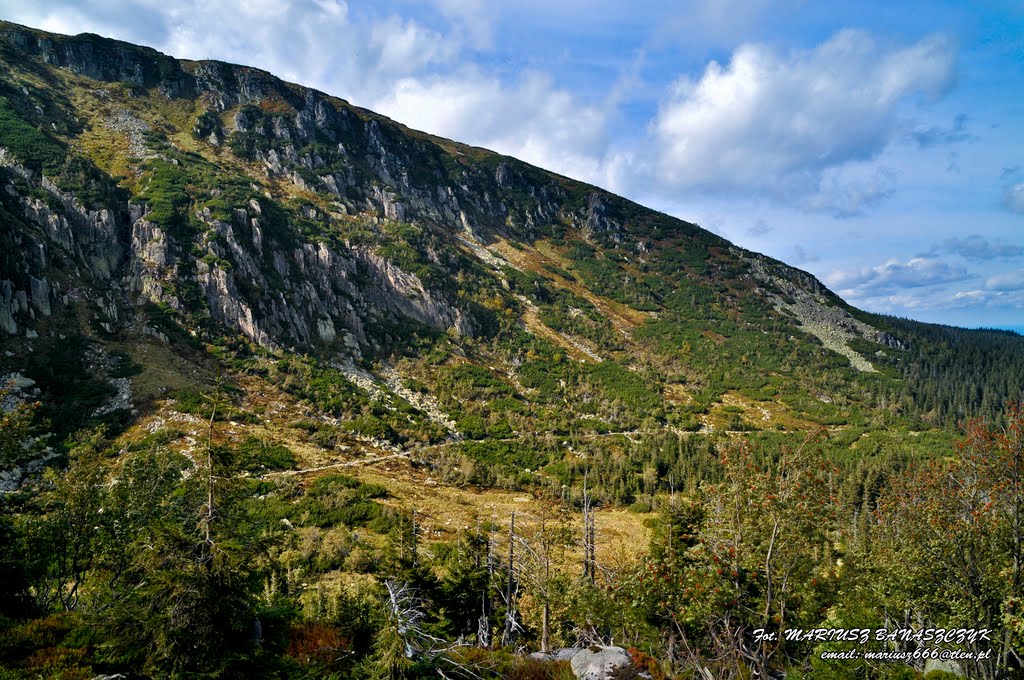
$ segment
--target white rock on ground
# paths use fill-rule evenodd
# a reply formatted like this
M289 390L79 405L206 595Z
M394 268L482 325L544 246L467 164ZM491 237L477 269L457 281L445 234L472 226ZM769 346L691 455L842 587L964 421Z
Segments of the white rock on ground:
M528 658L544 661L571 661L572 658L582 650L571 647L569 648L561 648L545 652L535 652L530 654Z
M612 673L618 668L632 665L631 658L623 648L612 646L595 646L579 650L572 658L570 664L574 673L579 680L610 680Z

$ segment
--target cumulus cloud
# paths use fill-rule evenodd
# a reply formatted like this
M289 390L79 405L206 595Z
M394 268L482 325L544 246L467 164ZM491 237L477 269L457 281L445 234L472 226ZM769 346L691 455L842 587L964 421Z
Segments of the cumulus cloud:
M567 91L556 87L548 75L537 72L527 73L514 83L508 84L475 68L465 68L457 74L426 78L408 78L397 82L391 91L374 101L372 107L406 123L434 133L494 149L540 166L553 169L578 178L596 181L601 180L598 159L606 145L607 119L603 110L582 105Z
M1024 306L1024 269L1017 269L983 277L932 257L921 256L906 261L892 260L878 266L834 271L822 279L842 297L856 306L876 312L921 318L930 318L947 324L959 316L962 324L966 318L973 324L1017 319Z
M710 62L699 81L685 76L676 81L667 99L662 103L650 129L659 147L658 169L665 182L677 187L755 191L786 197L816 192L826 170L849 162L874 158L894 139L900 128L898 107L918 92L935 99L949 90L955 79L956 49L949 37L934 35L902 49L884 49L866 32L844 29L815 49L781 54L765 45L749 44L737 48L728 64Z
M962 238L958 237L947 238L933 247L924 257L933 257L940 254L954 254L969 260L978 262L1014 258L1024 255L1024 246L1013 244L1000 240L991 240L979 234L973 234Z
M933 286L968 280L977 277L961 266L954 266L937 259L918 257L903 262L893 259L881 265L856 269L838 270L826 277L826 282L841 294L856 298L893 292L894 289L903 289Z
M198 59L212 58L260 66L286 79L317 87L336 95L359 101L380 89L386 89L396 80L432 67L451 63L458 57L460 46L442 34L415 21L394 15L378 16L354 15L346 3L335 0L263 0L236 5L202 0L187 0L169 5L162 15L167 36L160 48L174 55Z
M441 34L424 28L416 22L392 15L372 23L369 34L365 52L377 75L401 75L415 72L434 64L451 62L458 53L458 45Z

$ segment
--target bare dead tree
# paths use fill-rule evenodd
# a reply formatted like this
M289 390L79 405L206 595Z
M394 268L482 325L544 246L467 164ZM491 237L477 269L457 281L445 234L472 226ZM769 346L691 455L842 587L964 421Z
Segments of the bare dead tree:
M595 579L596 571L595 565L596 561L594 517L594 507L588 491L587 478L587 472L584 476L583 499L583 523L582 527L583 537L583 577L593 583Z
M418 529L416 509L413 506L411 513L411 563L413 567L418 566L418 550L417 539Z
M444 652L450 651L453 647L443 640L427 633L422 624L426 611L425 603L408 584L387 580L384 584L386 591L384 602L385 624L379 632L374 643L374 656L371 668L373 680L389 680L402 677L412 668L417 658L425 658L436 664L448 663L453 671L464 677L480 677L469 669L463 667L444 656ZM442 677L447 677L437 668Z
M514 643L515 638L521 627L517 621L517 604L519 585L515 570L515 552L514 548L516 540L515 525L515 511L512 511L509 532L508 560L507 571L507 588L504 596L506 607L505 624L502 639L503 646L509 646Z
M488 522L486 550L486 563L488 575L486 586L481 593L481 614L478 621L477 646L488 649L491 643L490 614L490 603L489 592L494 576L493 537L492 525Z

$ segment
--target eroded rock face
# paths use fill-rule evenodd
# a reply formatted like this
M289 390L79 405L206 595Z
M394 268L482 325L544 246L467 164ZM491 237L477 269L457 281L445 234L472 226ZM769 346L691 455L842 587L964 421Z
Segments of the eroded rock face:
M125 308L155 303L180 313L198 313L267 346L307 347L337 343L351 353L374 345L366 330L368 324L408 321L464 335L475 334L473 318L444 292L429 287L416 276L376 253L375 247L297 240L286 243L266 235L258 200L235 208L234 220L214 220L207 211L196 215L216 235L213 240L175 233L150 219L145 204L109 205L88 211L49 179L24 168L4 149L0 149L0 164L24 179L32 190L9 183L2 189L17 197L26 223L39 229L20 229L5 246L25 261L0 261L0 333L7 335L34 333L35 321L66 301L60 280L82 287L81 296L92 301L116 293ZM361 116L316 91L291 87L265 71L211 62L183 63L150 50L89 36L47 36L17 27L4 27L1 37L31 58L99 81L120 82L143 88L157 87L166 97L203 97L217 111L241 105L233 120L235 131L251 131L282 143L255 153L269 177L283 177L301 189L334 195L339 214L377 214L380 221L423 221L460 229L469 222L501 224L508 218L506 206L489 191L478 192L479 176L461 185L452 183L436 160L438 149L427 141L413 140L374 117ZM353 162L327 173L321 151L303 151L310 142L328 143L343 162L351 157ZM274 96L294 109L290 114L261 118L258 107L245 107ZM553 200L537 210L537 218L549 221L556 212ZM188 291L198 291L206 309L194 309L198 297ZM423 157L434 158L425 172ZM97 322L111 330L108 317Z
M377 254L372 245L349 247L335 243L293 241L290 245L264 236L261 205L254 199L247 206L235 208L232 221L215 220L207 209L195 217L209 229L201 241L179 241L149 219L146 206L130 203L118 210L86 210L51 183L16 165L18 174L34 186L53 195L52 201L21 193L11 182L4 189L18 198L26 223L38 229L21 229L5 234L9 250L20 255L0 263L0 332L10 335L26 333L36 319L50 315L59 298L61 273L83 285L93 284L97 290L83 294L102 308L104 329L119 317L117 304L107 295L120 296L124 306L154 303L181 312L189 311L179 292L193 281L206 303L202 313L264 346L308 347L336 343L347 354L374 345L366 330L366 323L407 319L438 329L471 336L475 330L470 317L438 291L430 289L418 277ZM400 206L391 192L381 195L387 211L401 218ZM205 250L209 257L200 257L195 249Z
M765 293L776 309L797 319L803 330L818 338L825 347L846 357L854 368L863 372L876 372L877 368L849 345L850 341L860 339L873 340L893 349L905 349L904 344L887 333L882 332L855 318L846 311L832 304L825 296L827 292L815 278L805 274L799 282L793 281L794 270L787 270L788 277L783 277L773 272L770 264L762 256L755 256L749 260L751 276L760 283L769 287Z
M880 331L875 336L875 341L882 345L891 349L900 350L904 350L908 349L906 343L886 332Z
M23 262L0 261L0 335L33 333L38 320L73 307L74 297L98 302L93 321L110 333L132 321L131 311L154 305L197 322L212 321L264 345L305 349L328 346L350 354L376 347L372 327L399 327L411 323L468 336L480 332L472 310L454 287L426 281L384 256L375 244L309 236L291 224L286 237L266 214L258 199L229 206L231 217L193 206L184 230L153 217L143 203L118 201L87 209L46 177L35 175L0 148L0 164L24 179L32 189L0 187L16 195L26 224L36 228L19 230L12 249L31 256ZM5 24L0 37L24 58L94 79L98 87L111 82L157 91L166 97L199 100L213 115L209 139L226 146L241 133L261 141L243 155L254 171L254 192L263 179L292 184L297 191L318 194L322 202L301 207L305 218L322 224L325 235L348 218L364 219L377 226L411 222L437 232L449 243L465 235L481 243L497 233L527 241L558 225L578 228L585 238L622 240L631 227L622 200L592 187L569 188L565 180L512 159L470 160L469 148L455 149L319 92L288 84L261 70L215 62L182 62L152 50L88 35L52 36ZM124 108L107 121L108 129L128 136L133 156L150 159L160 156L159 148L138 148L149 125ZM457 274L431 254L443 275ZM65 122L72 137L78 120L69 114Z

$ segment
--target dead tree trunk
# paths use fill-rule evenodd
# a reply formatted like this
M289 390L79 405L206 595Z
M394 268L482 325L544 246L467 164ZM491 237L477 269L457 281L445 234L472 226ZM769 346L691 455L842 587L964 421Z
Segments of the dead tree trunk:
M487 584L481 594L481 615L478 621L477 641L477 645L482 648L489 648L491 643L490 614L490 603L489 592L494 576L493 552L492 549L493 544L491 527L488 524L488 529L486 551L486 563L488 574Z
M587 486L587 477L585 473L584 481L583 498L583 577L593 583L595 578L595 556L596 556L594 544L594 514L593 505L590 498Z
M511 515L509 535L506 602L507 606L502 644L507 647L513 643L516 630L516 600L518 591L515 576L514 562L515 556L514 546L515 542L515 511Z

